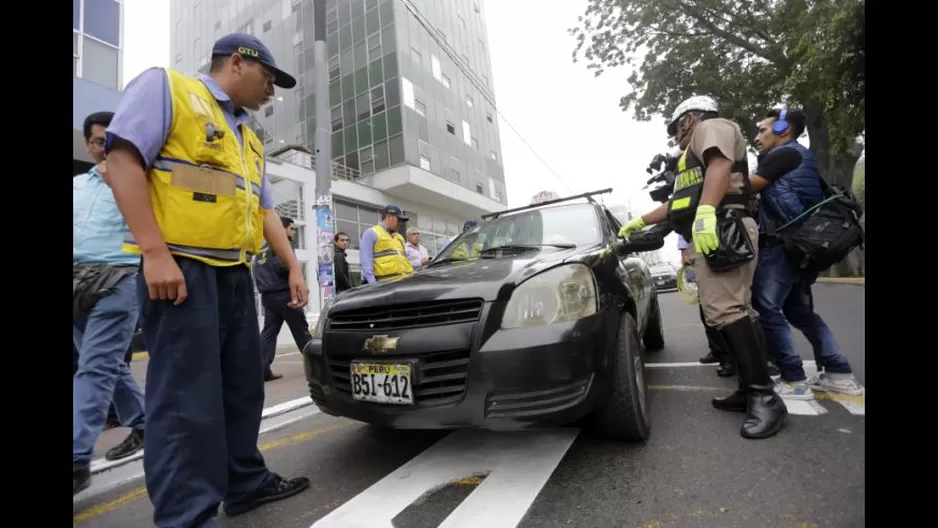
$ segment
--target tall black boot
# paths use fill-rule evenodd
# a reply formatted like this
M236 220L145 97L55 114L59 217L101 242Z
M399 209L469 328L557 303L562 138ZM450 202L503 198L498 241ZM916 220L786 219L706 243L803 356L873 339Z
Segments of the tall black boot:
M775 435L781 430L788 412L784 403L774 390L774 384L768 373L767 366L767 352L760 342L754 322L747 316L723 327L721 331L737 361L741 387L745 393L747 404L747 415L739 433L745 438L752 439L768 438Z
M716 357L719 365L716 371L717 375L721 377L730 377L736 375L735 363L729 350L726 341L718 329L705 325L705 330L708 342L712 355Z
M768 350L766 342L765 334L758 317L753 319L754 330L755 330L757 339L760 345L765 352L768 358ZM767 360L767 366L768 372L770 376L776 376L781 375L778 368L771 360Z

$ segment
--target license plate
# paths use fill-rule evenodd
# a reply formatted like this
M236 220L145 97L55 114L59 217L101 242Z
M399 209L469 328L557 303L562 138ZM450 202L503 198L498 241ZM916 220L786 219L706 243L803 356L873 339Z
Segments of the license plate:
M373 363L353 362L350 368L352 394L354 400L378 403L393 404L414 404L412 384L413 368L412 364Z

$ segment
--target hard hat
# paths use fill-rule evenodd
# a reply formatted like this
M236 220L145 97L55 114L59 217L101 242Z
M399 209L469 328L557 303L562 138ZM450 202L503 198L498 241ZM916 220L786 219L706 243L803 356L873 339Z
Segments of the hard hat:
M689 98L681 102L676 108L673 113L667 129L669 136L675 136L678 120L685 114L692 111L709 112L718 112L718 105L715 99L709 96L702 95L698 95Z

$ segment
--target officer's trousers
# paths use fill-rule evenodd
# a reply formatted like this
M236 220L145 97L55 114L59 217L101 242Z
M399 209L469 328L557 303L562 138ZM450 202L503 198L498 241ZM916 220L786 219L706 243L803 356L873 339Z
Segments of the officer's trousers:
M744 217L743 221L757 256L745 264L726 271L716 272L710 269L705 260L704 256L697 253L695 245L691 240L688 246L693 263L693 267L697 282L699 298L706 325L718 329L736 321L745 316L755 319L758 315L752 305L752 285L758 258L758 228L755 220L750 217Z
M154 508L154 524L160 528L215 527L218 507L222 501L232 504L246 499L273 479L257 446L264 396L264 386L258 323L251 276L247 266L215 267L187 258L176 258L185 279L188 297L179 307L168 301L149 299L143 275L138 278L138 297L142 305L142 330L149 349L145 396L148 421L145 434L144 466L147 489Z

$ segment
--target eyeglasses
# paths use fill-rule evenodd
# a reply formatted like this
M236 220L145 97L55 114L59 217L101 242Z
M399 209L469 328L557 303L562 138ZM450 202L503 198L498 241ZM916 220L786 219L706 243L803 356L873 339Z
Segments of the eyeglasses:
M89 140L89 143L100 148L104 148L106 144L106 140L103 138L96 138Z

